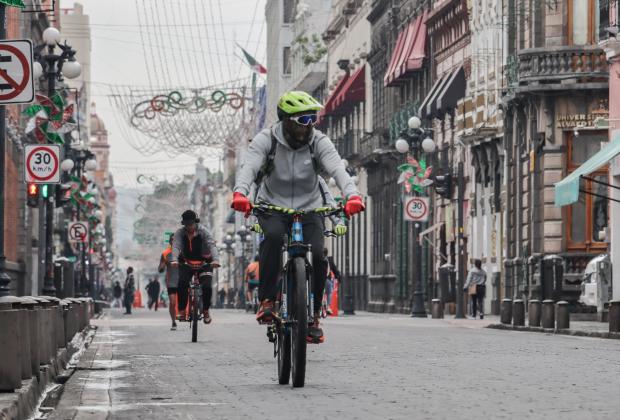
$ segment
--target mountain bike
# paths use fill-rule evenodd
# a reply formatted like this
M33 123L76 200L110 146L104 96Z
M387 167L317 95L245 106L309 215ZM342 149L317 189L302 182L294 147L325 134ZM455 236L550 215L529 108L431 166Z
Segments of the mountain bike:
M203 317L202 283L212 277L212 271L210 263L196 264L192 264L185 262L183 264L193 272L192 279L189 288L189 322L191 330L191 342L197 342L198 328L198 323Z
M307 339L309 322L313 319L314 297L312 286L313 276L311 245L304 244L303 233L302 216L309 214L318 214L324 217L343 214L342 208L325 207L312 210L300 210L286 209L272 205L258 204L253 207L254 214L274 212L289 215L292 219L290 233L283 236L282 263L279 288L279 294L275 302L276 315L267 329L267 336L274 345L274 355L277 359L278 375L279 384L288 384L292 377L292 387L303 387L305 382Z

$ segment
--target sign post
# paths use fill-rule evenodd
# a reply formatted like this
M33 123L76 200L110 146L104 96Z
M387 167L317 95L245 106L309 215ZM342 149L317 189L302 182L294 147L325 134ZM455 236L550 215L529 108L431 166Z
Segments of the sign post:
M404 199L404 218L406 221L419 222L427 222L429 217L429 209L430 209L428 197L423 197L406 196Z
M45 184L56 184L60 183L60 154L61 150L59 145L26 145L24 157L25 159L24 169L26 182Z

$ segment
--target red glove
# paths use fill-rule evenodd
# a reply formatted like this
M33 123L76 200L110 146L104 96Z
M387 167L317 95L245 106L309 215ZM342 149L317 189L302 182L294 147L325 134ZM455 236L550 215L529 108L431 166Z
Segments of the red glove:
M233 200L231 206L234 210L244 213L246 217L250 215L252 206L249 200L246 196L236 191L233 195Z
M363 202L361 196L354 195L349 197L345 205L344 210L346 217L350 217L365 210L365 206Z

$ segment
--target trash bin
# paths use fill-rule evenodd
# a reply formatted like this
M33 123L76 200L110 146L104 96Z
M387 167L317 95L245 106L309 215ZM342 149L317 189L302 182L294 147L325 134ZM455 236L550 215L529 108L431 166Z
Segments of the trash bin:
M455 302L455 279L456 281L454 266L448 263L446 263L439 268L439 283L440 295L439 297L443 303Z
M551 299L555 302L562 300L563 266L563 258L557 255L547 255L542 259L541 286L542 296L543 300Z

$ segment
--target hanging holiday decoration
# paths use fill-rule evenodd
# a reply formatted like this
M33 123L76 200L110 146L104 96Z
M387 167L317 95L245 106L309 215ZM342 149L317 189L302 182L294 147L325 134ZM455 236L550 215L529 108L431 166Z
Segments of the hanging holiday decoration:
M45 143L64 144L63 135L70 132L77 127L73 120L73 109L74 105L65 106L65 102L59 94L55 94L52 98L37 94L36 99L37 103L26 108L23 112L27 116L31 117L26 126L25 130L26 134L33 133L40 143Z
M418 162L413 156L407 156L407 163L401 165L397 168L401 173L398 180L398 184L404 184L404 186L406 193L410 193L412 189L420 193L422 193L426 187L432 185L433 181L429 179L432 172L432 167L426 165L426 161L422 159Z
M0 0L0 4L3 4L7 6L12 7L25 8L25 3L24 5L23 0Z

